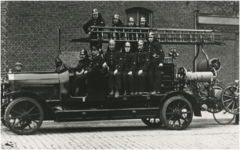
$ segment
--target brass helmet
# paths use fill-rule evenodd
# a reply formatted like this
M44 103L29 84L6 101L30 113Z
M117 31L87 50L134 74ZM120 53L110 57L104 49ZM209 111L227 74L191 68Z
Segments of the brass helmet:
M148 37L154 37L154 32L150 31L152 32L149 32Z
M138 45L142 45L143 46L144 45L144 41L143 40L139 40L138 43Z
M134 18L133 17L129 17L128 22L131 22L129 21L134 22Z
M140 20L140 22L146 22L146 18L145 17L141 17Z
M125 45L125 47L130 47L132 45L128 42L126 42Z
M98 14L98 12L99 14L98 9L95 8L92 10L92 14Z
M115 19L119 19L119 15L118 14L114 14L113 18Z
M114 44L115 46L115 42L112 38L109 42L109 44Z
M22 68L22 63L18 62L16 63L15 64L15 68L17 66L21 66Z

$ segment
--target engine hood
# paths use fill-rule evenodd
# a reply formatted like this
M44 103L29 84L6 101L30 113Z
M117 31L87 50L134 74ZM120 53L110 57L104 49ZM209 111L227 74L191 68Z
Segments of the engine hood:
M19 84L55 84L59 83L59 77L58 73L51 73L47 72L43 73L44 72L38 73L39 72L35 73L30 72L28 73L20 73L8 74L8 78L9 80Z

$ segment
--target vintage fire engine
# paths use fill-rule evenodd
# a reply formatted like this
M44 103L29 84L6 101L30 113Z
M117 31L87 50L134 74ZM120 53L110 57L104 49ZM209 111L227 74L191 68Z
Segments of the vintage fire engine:
M188 71L183 67L175 72L175 68L174 59L179 56L175 49L166 57L163 65L161 74L162 78L161 89L161 94L153 95L146 94L133 96L128 95L126 96L122 95L118 98L111 97L107 93L107 75L102 71L89 72L87 79L87 96L82 97L78 96L71 96L70 91L71 87L70 83L71 77L69 70L61 73L51 72L27 72L15 73L9 72L6 77L1 81L1 120L3 124L16 134L31 134L37 131L44 120L53 120L57 122L76 121L102 120L123 119L142 119L143 122L150 127L159 127L163 124L167 129L176 130L182 130L188 127L193 119L193 115L197 116L201 116L201 109L202 105L206 106L208 111L212 113L217 113L225 108L234 114L239 113L239 103L235 100L239 98L239 89L235 90L236 95L227 99L231 104L222 103L221 95L224 88L217 80L217 73L221 67L221 63L217 58L209 59L204 51L203 45L216 44L221 45L220 35L215 33L211 30L179 29L170 29L134 28L102 27L92 27L92 34L97 34L97 39L91 39L85 38L71 40L71 42L89 42L94 41L107 42L110 40L108 35L112 34L116 41L128 42L137 42L139 38L146 39L149 32L153 31L158 42L162 44L174 44L197 45L197 53L193 60L193 71ZM200 61L195 69L196 59L200 51L206 56L206 60ZM224 94L229 95L229 92Z

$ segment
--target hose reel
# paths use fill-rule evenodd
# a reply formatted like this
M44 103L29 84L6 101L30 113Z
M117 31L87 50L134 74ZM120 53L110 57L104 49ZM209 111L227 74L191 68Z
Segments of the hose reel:
M213 68L211 68L209 72L190 72L190 71L188 72L184 67L180 67L182 68L179 68L177 76L179 83L180 87L184 87L186 83L194 81L199 82L212 82L216 79L217 73L215 69Z

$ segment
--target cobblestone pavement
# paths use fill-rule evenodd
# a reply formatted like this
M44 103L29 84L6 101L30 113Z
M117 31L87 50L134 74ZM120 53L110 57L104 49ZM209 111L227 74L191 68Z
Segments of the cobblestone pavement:
M14 142L15 148L13 149L239 149L239 126L232 123L229 125L219 125L211 118L203 115L203 117L194 118L190 126L186 129L182 131L174 131L168 130L163 127L158 129L152 129L143 124L141 120L129 120L107 121L74 122L61 123L57 123L50 121L44 122L37 134L25 136L17 135L2 125L1 128L1 143L2 145L8 141Z

